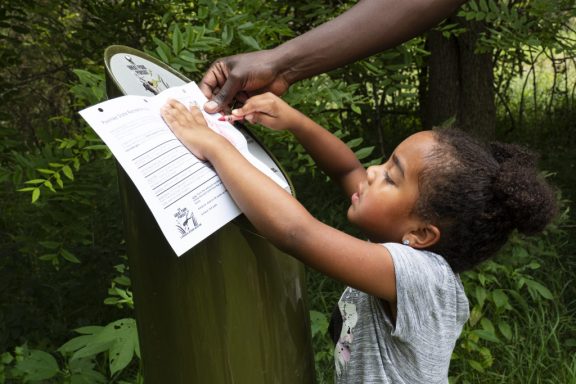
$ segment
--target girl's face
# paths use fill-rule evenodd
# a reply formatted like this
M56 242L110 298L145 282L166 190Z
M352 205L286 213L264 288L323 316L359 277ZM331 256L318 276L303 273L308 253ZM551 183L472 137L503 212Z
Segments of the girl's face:
M374 242L401 242L405 233L419 229L423 222L417 217L412 214L413 208L419 196L418 178L424 165L425 159L435 145L436 141L431 131L422 131L411 136L399 144L388 161L381 165L369 167L365 179L358 186L357 192L352 195L348 215L350 222L363 230L370 240Z

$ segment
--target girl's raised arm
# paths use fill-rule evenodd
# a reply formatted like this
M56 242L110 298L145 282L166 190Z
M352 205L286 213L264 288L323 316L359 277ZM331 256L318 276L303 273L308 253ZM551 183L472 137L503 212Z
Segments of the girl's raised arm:
M382 298L393 303L396 299L395 275L391 256L385 247L350 236L317 220L294 198L251 164L224 138L208 128L200 110L194 107L189 111L180 103L172 101L163 110L163 117L180 140L196 155L211 162L229 192L239 207L260 233L274 245L308 265L348 285Z
M272 129L279 130L289 130L303 146L312 157L320 169L324 172L333 180L338 183L349 197L357 190L358 183L366 178L366 171L353 152L344 142L300 112L290 106L277 96L269 93L250 98L243 107L233 111L234 115L243 116L251 123L258 123Z

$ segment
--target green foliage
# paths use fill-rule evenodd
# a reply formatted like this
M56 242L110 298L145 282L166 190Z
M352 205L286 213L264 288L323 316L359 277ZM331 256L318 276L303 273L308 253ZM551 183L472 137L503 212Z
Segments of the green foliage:
M329 320L326 314L322 312L311 310L310 313L311 329L313 341L315 348L314 354L315 366L317 370L321 370L322 374L316 379L319 384L332 382L331 377L325 374L326 371L331 372L334 363L333 356L333 351L334 347L331 340L329 340L328 331Z
M522 128L526 121L545 123L554 109L566 110L566 104L574 105L574 92L570 84L574 84L573 61L576 50L573 22L576 16L576 10L572 1L558 0L516 1L476 0L467 2L458 14L463 19L485 25L487 30L480 33L476 50L480 52L492 52L497 61L495 65L495 88L498 99L497 105L501 115L507 116L505 131L509 132ZM459 34L462 30L457 24L444 25L444 31L449 32L451 27ZM552 123L542 125L552 127Z
M22 383L48 382L77 384L90 383L104 383L108 382L105 375L100 372L98 365L98 359L108 362L109 376L116 381L133 360L134 356L140 357L140 352L135 320L129 318L115 321L105 326L88 326L79 328L75 330L80 335L70 340L60 347L58 351L64 360L62 369L56 358L51 354L41 350L29 349L26 345L14 348L14 353L4 352L0 357L0 378L3 382L16 380ZM138 371L134 379L136 383L142 383L141 375Z
M128 275L128 266L123 263L115 266L114 267L118 275L112 279L111 285L108 291L109 296L104 300L104 304L117 306L119 308L128 307L126 308L134 309L133 295L131 289L131 281ZM125 255L122 259L126 259Z
M479 51L489 48L510 49L517 49L523 47L553 48L560 50L574 51L573 39L564 32L571 30L571 19L576 15L573 2L564 0L509 1L483 0L467 1L458 15L468 20L487 23L489 32L484 34L480 40Z
M509 242L496 259L485 262L479 268L462 274L462 280L471 304L470 318L460 338L453 355L451 383L470 383L471 377L481 377L501 361L500 356L511 347L522 344L524 336L519 328L519 324L530 324L535 308L549 307L561 294L564 287L548 279L546 284L544 278L550 274L542 269L543 265L551 266L551 261L556 262L562 253L563 241L566 237L566 226L568 217L566 209L554 225L548 228L543 236L531 237L513 236ZM566 330L569 334L574 330ZM549 327L550 323L542 326Z
M78 107L90 106L105 100L105 82L103 74L95 74L86 70L78 69L74 69L73 71L78 80L70 86L70 91L75 98L75 105Z
M155 37L153 39L157 47L153 52L157 57L177 70L189 73L199 72L199 65L205 65L207 60L197 56L197 52L204 52L213 50L220 45L221 41L214 37L207 36L207 29L203 26L196 26L186 25L182 33L179 25L175 23L172 26L172 39L171 44L163 41Z
M3 353L1 357L0 374L0 378L8 379L19 378L23 383L36 382L50 379L56 375L59 371L58 363L52 355L44 351L29 349L25 346L15 348L14 355L7 352Z
M86 134L62 139L56 139L58 146L54 148L62 157L55 161L51 161L42 167L36 168L37 177L23 183L28 186L18 189L21 192L31 192L32 196L32 203L36 202L40 196L42 190L46 190L54 193L64 188L64 180L74 181L74 173L79 171L81 163L87 163L96 160L104 152L103 158L109 158L110 154L99 138L95 137L93 133L87 132Z
M122 319L113 322L103 327L97 326L89 326L76 329L75 331L81 335L70 340L60 347L58 351L65 355L70 355L71 360L82 358L90 358L102 353L106 353L108 360L110 373L112 376L127 367L135 355L140 357L139 345L136 327L136 323L134 319Z
M84 15L99 23L106 22L99 13L109 5L96 1L60 3L56 7L50 2L8 2L1 3L0 10L3 68L0 82L3 90L0 94L0 131L6 138L0 145L0 270L0 351L7 351L2 356L1 374L15 382L39 381L39 375L49 378L41 382L88 383L107 382L104 369L93 359L76 359L65 361L55 353L56 347L64 341L68 330L89 323L109 323L113 318L127 317L114 307L102 307L106 285L110 283L110 272L123 248L114 165L107 150L93 132L80 122L77 110L104 99L104 85L101 63L97 72L91 58L99 61L104 48L119 31L100 26L98 33L86 33L95 24L85 23ZM117 12L112 16L132 18L149 6L145 5L137 10Z
M56 360L48 353L38 350L29 350L22 356L22 360L17 363L15 370L21 372L25 382L43 380L48 379L55 375L58 371L58 366Z
M238 52L264 49L276 44L283 37L291 36L292 32L289 27L290 17L280 16L278 10L278 5L258 2L246 2L241 10L230 3L211 0L200 0L198 4L194 17L184 20L185 24L176 21L178 15L174 15L174 21L169 24L167 38L153 37L154 47L146 52L154 55L177 70L189 75L201 76L205 68L217 57L229 55Z

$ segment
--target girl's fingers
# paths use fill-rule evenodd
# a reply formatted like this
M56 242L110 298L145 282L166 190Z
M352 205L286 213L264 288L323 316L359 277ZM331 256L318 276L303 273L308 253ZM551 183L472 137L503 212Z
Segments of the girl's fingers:
M196 105L192 105L189 109L179 101L170 99L166 103L162 108L162 115L172 129L184 129L196 126L200 124L205 125L205 120L201 111Z
M271 117L270 115L262 113L255 113L251 114L245 116L246 120L253 124L259 124L267 127L271 127L271 128L276 126L278 122L276 117Z
M182 115L173 105L169 105L162 108L162 115L164 119L168 124L171 129L181 129L181 125L185 125L185 121L182 121Z
M268 115L272 117L277 117L277 114L275 106L275 101L265 94L252 97L240 108L233 110L232 114L236 116L244 116L257 113L264 114Z

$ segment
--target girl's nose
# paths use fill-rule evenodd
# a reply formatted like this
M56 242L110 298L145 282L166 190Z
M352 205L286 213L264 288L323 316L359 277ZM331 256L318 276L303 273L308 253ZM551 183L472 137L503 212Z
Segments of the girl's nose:
M367 168L367 180L370 185L375 179L377 174L377 166L371 166Z

